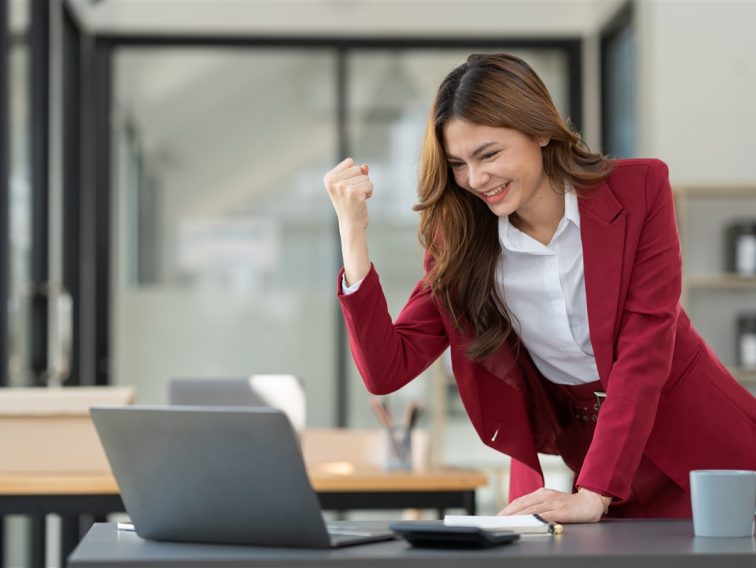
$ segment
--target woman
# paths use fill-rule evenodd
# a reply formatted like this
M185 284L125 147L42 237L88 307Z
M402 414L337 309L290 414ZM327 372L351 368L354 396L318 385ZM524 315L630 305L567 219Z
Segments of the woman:
M611 160L590 152L561 119L543 83L525 62L510 55L473 55L443 80L432 107L421 156L419 182L420 240L426 250L426 272L395 322L391 320L375 269L370 262L365 231L368 224L367 200L373 193L367 167L348 158L327 174L324 181L338 216L344 262L339 294L354 357L368 390L378 395L395 391L413 379L450 346L454 374L465 409L483 442L512 457L510 503L500 514L536 513L557 522L593 522L607 514L620 517L690 517L689 470L705 468L756 468L756 399L734 380L695 331L680 305L681 263L672 196L665 164L656 160ZM576 474L573 493L546 490L536 452L559 454Z

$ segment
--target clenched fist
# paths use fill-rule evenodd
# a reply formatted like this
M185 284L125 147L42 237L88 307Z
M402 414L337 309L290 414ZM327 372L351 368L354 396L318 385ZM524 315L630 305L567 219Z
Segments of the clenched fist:
M346 158L324 176L324 183L337 215L341 234L357 230L363 231L367 228L369 220L366 202L372 195L373 185L368 176L368 168L367 164L357 165L352 158Z

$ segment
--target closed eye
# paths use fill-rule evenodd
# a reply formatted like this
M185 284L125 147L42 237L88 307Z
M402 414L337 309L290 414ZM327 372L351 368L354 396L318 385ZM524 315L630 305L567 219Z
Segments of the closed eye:
M481 158L482 160L486 161L491 159L498 155L500 151L495 151L482 155Z
M448 162L450 167L453 169L458 169L465 165L464 164L463 162Z

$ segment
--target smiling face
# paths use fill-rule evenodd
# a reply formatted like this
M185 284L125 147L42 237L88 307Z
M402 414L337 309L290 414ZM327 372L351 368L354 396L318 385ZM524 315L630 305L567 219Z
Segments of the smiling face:
M443 127L444 148L457 185L482 199L496 216L504 216L519 211L519 215L538 208L538 200L551 192L549 181L543 169L542 148L549 140L537 141L517 130L479 125L457 118L452 118Z

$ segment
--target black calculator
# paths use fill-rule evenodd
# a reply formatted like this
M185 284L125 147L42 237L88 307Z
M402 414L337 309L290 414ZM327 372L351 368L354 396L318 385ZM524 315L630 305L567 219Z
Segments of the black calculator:
M390 523L389 528L402 537L413 546L422 547L447 548L484 548L505 545L518 540L520 535L512 531L482 529L478 527L460 526L447 526L439 522L415 522L407 521Z

